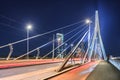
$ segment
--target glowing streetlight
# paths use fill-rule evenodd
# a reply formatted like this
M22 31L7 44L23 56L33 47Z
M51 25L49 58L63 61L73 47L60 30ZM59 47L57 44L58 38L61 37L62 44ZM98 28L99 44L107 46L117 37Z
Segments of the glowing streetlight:
M66 46L69 44L65 43L65 47Z
M71 52L73 47L74 45L74 44L70 44L71 48Z
M71 44L71 47L73 47L73 44Z
M91 20L90 19L86 19L86 24L90 24L91 22Z
M29 30L33 29L32 28L32 25L30 23L29 26L28 24L26 28L27 30L27 53L29 52ZM28 58L29 60L29 54L27 54L27 60Z
M32 29L32 25L29 24L26 28L28 29L26 30L31 30Z

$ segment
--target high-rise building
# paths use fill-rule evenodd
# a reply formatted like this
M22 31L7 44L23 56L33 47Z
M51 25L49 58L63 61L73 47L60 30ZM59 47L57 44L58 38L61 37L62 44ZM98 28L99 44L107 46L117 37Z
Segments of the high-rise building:
M57 55L59 55L59 58L63 58L63 54L59 54L63 51L63 47L65 45L62 45L64 40L64 35L60 33L57 33L56 36L57 40L57 44L58 48L57 51ZM62 46L60 46L61 44Z

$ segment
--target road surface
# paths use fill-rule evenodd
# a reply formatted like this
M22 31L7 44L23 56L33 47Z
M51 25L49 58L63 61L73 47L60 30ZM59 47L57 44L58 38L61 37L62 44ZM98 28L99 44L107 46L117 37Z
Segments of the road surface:
M51 76L58 73L56 70L59 68L62 63L63 62L56 62L58 63L54 62L56 63L42 64L43 65L39 64L41 65L28 66L20 67L12 68L4 69L0 69L0 80L42 80L48 77L49 76ZM80 62L81 61L75 61L76 64ZM68 65L71 64L71 61L67 63ZM12 64L14 64L13 62Z
M50 79L48 80L85 80L90 73L91 73L99 62L92 62L85 64L79 67L74 69L62 74L57 76Z
M49 71L48 70L48 69L51 70L55 69L53 70L55 70L57 66L58 66L62 63L53 63L51 64L37 65L33 66L19 67L17 68L5 69L0 70L0 80L3 79L1 80L7 80L7 76L9 79L10 80L11 76L15 77L13 76L18 75L20 75L28 73L31 75L34 71L35 75L38 71L40 75L40 73L44 74L43 73L45 74L46 73L45 70ZM26 76L21 76L24 78L28 76L31 77L28 75ZM19 80L20 78L16 79L13 80ZM40 79L41 74L39 77ZM5 78L6 79L4 79L4 78ZM12 80L12 79L11 78L11 80ZM34 80L35 80L35 79L34 78Z
M0 61L0 69L12 68L17 67L25 66L36 65L49 63L62 62L64 60L62 59L53 59L55 60L49 59L42 59L38 60L20 60L12 61L14 60L6 61Z

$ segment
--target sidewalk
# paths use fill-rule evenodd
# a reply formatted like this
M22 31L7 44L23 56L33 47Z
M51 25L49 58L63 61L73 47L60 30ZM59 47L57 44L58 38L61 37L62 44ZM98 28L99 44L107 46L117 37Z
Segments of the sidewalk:
M104 61L100 62L99 64L92 73L88 76L87 80L120 80L120 71L116 69L113 65Z

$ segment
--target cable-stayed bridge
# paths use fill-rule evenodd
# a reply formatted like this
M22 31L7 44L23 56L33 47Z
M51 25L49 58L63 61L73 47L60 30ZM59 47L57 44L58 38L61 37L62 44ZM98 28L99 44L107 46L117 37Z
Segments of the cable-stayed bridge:
M99 17L98 11L96 11L95 14L95 22L88 20L86 22L87 24L84 23L84 21L80 21L63 27L40 34L17 41L1 46L0 47L1 50L6 48L9 49L9 53L8 53L7 57L1 57L1 59L0 64L1 62L0 68L1 80L31 80L35 79L37 80L42 79L40 80L44 79L49 80L47 79L54 80L119 80L120 78L120 71L119 73L120 68L119 63L120 62L118 59L114 59L106 56L105 50L100 30ZM29 50L30 44L29 46L29 41L47 35L52 35L53 39L50 41L42 45L35 48L36 49ZM27 42L27 52L24 53L16 57L13 57L12 55L13 53L17 46L18 48L20 43L21 45L23 42ZM67 31L65 30L69 31L64 34L58 33L59 31L63 30ZM76 26L78 27L73 28L70 31L69 28ZM44 51L42 52L42 49L48 50L50 52ZM48 46L49 44L51 48L44 49ZM118 68L113 67L112 64L117 67ZM110 76L108 76L109 72L111 72ZM14 67L18 67L19 68L14 68ZM24 48L19 48L22 49Z

